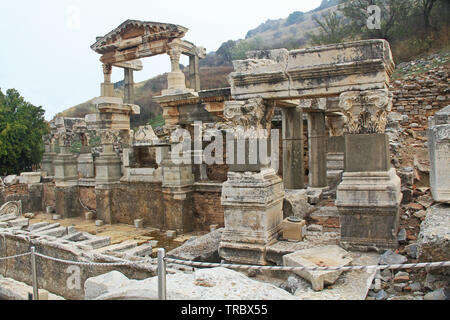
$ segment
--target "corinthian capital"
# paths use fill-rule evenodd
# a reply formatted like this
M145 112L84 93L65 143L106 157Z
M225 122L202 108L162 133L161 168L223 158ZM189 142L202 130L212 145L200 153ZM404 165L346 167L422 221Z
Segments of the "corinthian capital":
M355 91L346 92L341 94L339 104L341 110L347 118L347 123L345 129L346 132L353 134L376 133L384 133L387 121L387 114L391 111L392 103L392 96L387 89L381 89L379 90Z
M224 109L224 119L234 127L239 126L245 129L266 129L270 130L271 120L274 110L274 105L270 102L266 102L261 98L253 98L246 101L226 101Z

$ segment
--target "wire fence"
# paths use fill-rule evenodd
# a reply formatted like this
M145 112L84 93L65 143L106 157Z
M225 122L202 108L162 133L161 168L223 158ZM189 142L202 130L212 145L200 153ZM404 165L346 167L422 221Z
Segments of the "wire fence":
M35 248L32 246L30 252L15 255L6 257L0 257L0 261L15 259L27 256L31 256L31 262L33 289L33 300L39 300L38 288L37 267L35 257L39 257L45 259L69 265L86 266L112 267L119 266L131 266L138 267L144 264L157 264L158 284L158 295L160 300L166 300L166 278L167 272L166 268L167 264L174 264L202 268L208 268L223 267L231 269L244 270L262 270L283 271L292 272L305 270L312 271L341 271L364 270L383 270L388 269L393 270L402 269L433 268L450 267L450 261L401 264L387 264L371 265L349 266L318 266L314 267L300 266L270 266L220 263L199 262L195 261L177 259L166 257L165 249L158 248L158 258L147 259L140 261L130 261L126 260L118 262L104 262L76 261L66 260L49 256L41 253L35 252Z

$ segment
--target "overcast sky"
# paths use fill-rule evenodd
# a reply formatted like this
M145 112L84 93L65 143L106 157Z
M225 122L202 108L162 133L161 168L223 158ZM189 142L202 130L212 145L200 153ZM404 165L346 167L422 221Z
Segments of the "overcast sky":
M136 0L0 0L0 87L4 93L8 88L16 88L26 100L35 105L41 105L46 111L46 119L50 120L58 112L99 95L103 74L98 54L90 49L97 36L103 36L126 20L130 19L178 24L190 29L184 38L198 46L204 46L208 52L217 50L223 41L243 39L247 31L270 19L285 18L294 11L309 11L319 6L322 0L231 0L225 1L203 0L174 0L168 1ZM144 69L135 73L135 81L139 82L170 70L170 63L167 54L143 59ZM112 80L117 81L123 79L123 69L114 68ZM187 65L189 59L185 58L180 62Z

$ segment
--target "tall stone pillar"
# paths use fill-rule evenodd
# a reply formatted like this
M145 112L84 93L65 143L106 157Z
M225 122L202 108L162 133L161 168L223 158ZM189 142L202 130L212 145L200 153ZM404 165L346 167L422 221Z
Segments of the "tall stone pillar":
M344 170L344 159L345 143L343 133L344 126L345 122L345 117L342 115L337 114L333 115L327 115L327 122L330 136L328 136L327 145L326 168L327 166L327 181L328 185L332 191L334 193L337 186L341 181Z
M129 68L124 68L124 103L134 104L134 84L133 69Z
M326 167L326 144L327 142L325 120L325 112L310 112L308 115L308 139L309 161L309 188L327 188Z
M192 90L193 89L197 92L201 90L200 84L199 63L199 57L196 55L192 55L190 56L189 57L189 78Z
M110 64L103 64L103 67L104 81L101 85L101 96L104 97L113 97L114 88L114 84L112 82L111 84L112 65Z
M66 218L78 216L81 214L78 202L78 182L77 161L74 155L70 151L70 146L72 138L70 134L63 132L58 134L60 153L56 156L54 161L55 171L55 191L56 213Z
M55 173L54 162L56 155L54 151L54 147L51 136L47 135L43 137L44 143L44 152L43 157L41 163L42 171L45 171L47 174L47 176L54 176Z
M399 208L402 196L400 179L396 174L395 168L391 168L388 136L384 133L386 124L387 114L391 108L391 98L387 89L381 90L355 91L347 92L340 94L340 106L347 118L345 141L345 170L342 181L338 186L336 204L339 210L341 227L341 244L345 247L363 250L374 248L381 249L396 248L398 244L397 237L399 218Z
M430 156L430 183L432 196L435 201L450 203L450 123L450 106L448 106L435 113L434 117L431 119L427 133L428 139L428 148Z
M282 126L283 160L283 181L285 189L304 189L304 165L303 154L304 150L303 129L303 113L301 108L297 107L295 108L286 108L282 109Z
M113 223L112 202L114 198L114 192L119 186L121 175L121 161L119 155L114 150L113 144L117 137L109 130L104 130L101 134L102 151L95 162L95 168L96 172L95 181L96 205L97 213L97 218L103 220L107 223Z
M193 168L191 160L190 142L189 141L181 153L175 150L175 145L173 145L162 155L163 159L161 165L163 172L162 187L165 211L165 224L167 229L175 230L180 233L184 233L192 231L194 227L194 220L192 202L192 197L194 181Z
M247 163L230 165L227 181L223 183L221 202L224 209L224 218L225 226L219 248L219 256L228 262L264 265L267 264L266 257L266 247L276 241L281 229L281 224L283 219L282 206L284 191L282 180L278 177L274 169L268 165L261 162L260 157L256 156L257 164ZM231 127L242 126L245 130L254 129L264 129L270 131L270 123L273 113L274 105L257 98L246 101L230 101L225 104L224 116L229 122ZM246 150L235 149L235 153L243 155L246 162L254 156L255 148L251 148L252 143L244 144ZM262 139L262 143L267 143L267 140ZM252 135L258 138L258 133Z

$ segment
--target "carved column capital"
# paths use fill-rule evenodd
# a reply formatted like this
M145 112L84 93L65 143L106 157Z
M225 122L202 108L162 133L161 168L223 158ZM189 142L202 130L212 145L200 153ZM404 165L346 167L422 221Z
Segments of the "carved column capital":
M226 121L234 127L240 126L246 130L249 129L265 129L270 130L271 126L271 121L274 111L274 103L272 102L265 101L261 98L253 98L245 101L226 101L223 114Z
M387 121L387 114L391 111L392 103L392 96L387 89L382 89L380 90L352 91L341 93L340 98L339 105L342 111L347 118L347 123L345 127L345 131L352 134L379 133L384 133Z
M179 64L181 53L181 48L176 45L172 45L169 50L168 53L170 57L171 63L171 72L180 72Z
M103 64L102 67L103 67L104 81L106 83L107 83L111 82L112 66L111 64Z

